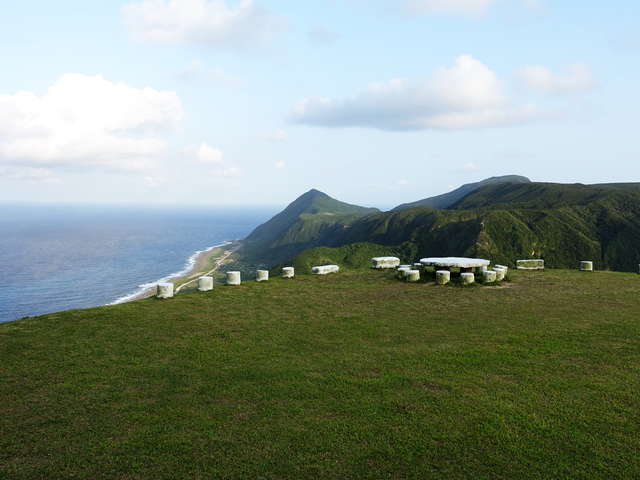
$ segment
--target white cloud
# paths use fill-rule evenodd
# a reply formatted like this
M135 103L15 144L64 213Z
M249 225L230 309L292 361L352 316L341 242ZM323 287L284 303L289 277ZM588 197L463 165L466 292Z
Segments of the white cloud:
M167 179L163 177L151 176L147 176L143 178L145 183L149 188L158 188L166 184L167 183Z
M409 185L411 183L406 179L399 179L396 183L401 186Z
M246 85L246 81L240 77L229 73L219 67L210 67L203 62L195 59L193 62L183 69L178 72L178 79L189 82L198 81L210 82L229 87L241 87Z
M539 9L542 5L542 0L505 0L501 1L497 0L403 0L410 11L431 14L438 13L472 15L481 15L485 13L493 6L513 4L529 9Z
M228 167L224 168L218 168L210 171L210 175L216 177L231 178L238 177L242 175L242 169L235 167Z
M311 98L298 102L293 109L292 121L302 124L330 127L364 127L398 131L407 130L441 129L446 130L502 126L513 125L533 120L539 113L534 106L527 105L521 106L513 105L505 96L502 85L496 74L485 65L471 56L464 55L457 58L453 67L437 69L431 77L417 81L399 79L373 84L355 96L347 99Z
M251 0L241 0L235 5L227 5L226 0L142 0L125 5L122 10L124 22L135 37L145 41L170 44L187 43L234 49L241 49L256 46L262 46L271 40L283 28L283 20L271 14Z
M224 161L224 155L223 151L218 148L210 146L210 145L204 142L197 147L187 147L184 152L194 157L197 162L204 164L222 164Z
M141 170L153 165L155 160L166 151L165 135L179 125L183 116L182 104L175 92L159 91L149 88L134 88L121 83L115 83L98 76L89 76L77 74L65 74L42 95L24 91L13 94L0 95L0 163L38 167L64 166L78 168L97 167L114 170Z
M518 72L518 76L521 82L527 87L538 92L549 93L571 93L592 90L595 86L595 82L591 70L587 65L581 64L576 64L566 67L564 71L560 73L555 73L546 67L537 65L524 67Z
M287 132L282 129L281 129L276 130L276 131L266 135L265 138L270 141L279 142L285 141L289 138Z
M469 162L465 164L464 164L462 168L463 170L468 172L475 171L479 170L479 166L475 163L473 162Z
M274 164L275 168L280 169L281 169L285 168L286 164L287 163L281 160L279 161L278 161Z
M441 13L439 12L450 13L477 14L483 13L491 6L495 3L495 0L407 0L409 7L413 10L418 12L435 13Z
M33 183L48 184L59 183L62 181L55 174L53 170L48 168L34 167L19 167L0 167L0 178L6 178L14 180L26 181Z

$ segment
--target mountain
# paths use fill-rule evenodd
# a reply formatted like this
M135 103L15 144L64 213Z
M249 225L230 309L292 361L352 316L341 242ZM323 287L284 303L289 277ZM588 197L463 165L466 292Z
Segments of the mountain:
M613 184L591 185L522 182L518 183L485 184L444 209L423 207L385 212L345 204L316 191L308 192L273 219L257 229L245 241L245 251L250 253L253 261L270 267L286 261L304 269L313 264L332 261L351 268L367 266L370 256L394 254L409 263L426 256L467 256L488 258L498 263L513 265L517 258L544 258L551 268L574 268L580 260L594 260L597 268L636 272L640 263L640 184Z
M469 194L486 185L505 184L516 184L531 183L531 180L523 176L511 175L506 176L492 177L479 182L464 185L453 191L437 196L428 198L413 202L400 205L394 208L393 211L404 210L419 207L428 207L440 209L444 209L448 208Z
M368 208L341 202L320 191L312 189L299 197L281 212L265 223L256 228L244 241L240 254L251 262L268 265L283 261L308 248L324 244L330 241L331 237L338 235L357 219L370 214L380 212L375 208Z

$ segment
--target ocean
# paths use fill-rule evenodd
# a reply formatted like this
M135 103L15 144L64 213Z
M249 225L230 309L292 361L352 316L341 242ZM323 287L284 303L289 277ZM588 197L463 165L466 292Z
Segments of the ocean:
M142 208L53 205L0 205L0 322L69 309L84 308L120 302L134 295L146 286L188 270L198 252L228 241L242 238L274 214L278 208Z

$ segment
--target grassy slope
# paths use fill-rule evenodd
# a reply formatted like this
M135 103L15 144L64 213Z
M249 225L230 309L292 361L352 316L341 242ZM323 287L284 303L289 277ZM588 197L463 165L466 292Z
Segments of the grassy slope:
M324 277L309 276L219 288L208 294L185 293L170 301L149 300L117 306L55 314L0 325L0 477L4 479L47 478L207 479L212 478L339 478L343 479L390 478L639 478L640 472L640 337L640 277L631 274L552 271L520 275L506 288L458 288L396 282L390 273L364 271Z

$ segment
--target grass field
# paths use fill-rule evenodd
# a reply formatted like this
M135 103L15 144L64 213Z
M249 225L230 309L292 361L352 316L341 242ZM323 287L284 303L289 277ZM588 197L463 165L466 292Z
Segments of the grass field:
M187 292L167 301L152 299L122 305L54 314L0 325L0 479L420 479L537 479L640 478L640 275L603 272L550 271L515 274L514 281L499 287L459 288L397 282L389 272L348 272L326 277L300 276L293 280L273 279L267 283L249 282L239 287L218 287L210 293Z

